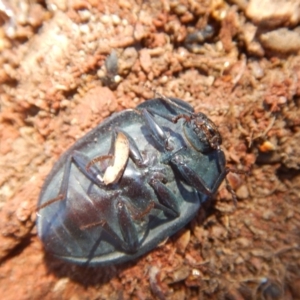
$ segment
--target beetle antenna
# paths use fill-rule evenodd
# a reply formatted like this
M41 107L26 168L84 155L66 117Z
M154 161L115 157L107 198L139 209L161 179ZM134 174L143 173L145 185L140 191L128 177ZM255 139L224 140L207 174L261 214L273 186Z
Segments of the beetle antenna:
M145 83L144 86L154 93L155 97L156 97L163 100L179 109L189 114L190 115L191 113L192 112L179 105L173 100L170 98L160 93L154 88L153 88L147 83Z

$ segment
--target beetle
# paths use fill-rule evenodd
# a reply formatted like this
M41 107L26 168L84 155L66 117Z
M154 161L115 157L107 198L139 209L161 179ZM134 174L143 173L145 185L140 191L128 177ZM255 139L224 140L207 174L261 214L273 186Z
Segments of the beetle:
M214 195L230 170L226 166L225 155L221 148L222 138L215 124L204 113L195 113L193 108L187 103L180 99L161 96L144 102L133 109L128 109L112 115L81 138L61 156L46 179L39 197L37 224L38 234L46 250L61 259L77 264L104 265L132 260L146 253L187 224L194 217L201 205Z

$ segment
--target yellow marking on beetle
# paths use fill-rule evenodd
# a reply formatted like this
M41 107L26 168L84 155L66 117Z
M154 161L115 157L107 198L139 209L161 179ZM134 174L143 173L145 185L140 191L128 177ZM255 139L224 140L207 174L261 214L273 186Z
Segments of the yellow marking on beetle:
M126 136L121 132L119 132L116 139L115 143L114 152L114 158L113 165L109 166L106 170L103 177L103 181L105 185L116 183L120 178L121 177L126 165L127 161L129 157L129 142Z

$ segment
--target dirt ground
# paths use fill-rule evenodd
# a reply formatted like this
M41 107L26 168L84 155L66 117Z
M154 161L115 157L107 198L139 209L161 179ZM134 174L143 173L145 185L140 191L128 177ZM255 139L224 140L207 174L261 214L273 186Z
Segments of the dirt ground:
M214 0L135 1L131 0L108 1L92 0L0 0L0 7L0 230L0 294L2 299L207 299L300 299L300 56L300 2L296 0L234 0L230 1ZM43 181L61 154L79 138L114 112L134 107L141 102L154 97L153 89L165 95L181 98L209 116L218 126L223 138L223 146L229 166L243 170L252 169L248 176L229 174L228 178L237 195L238 203L234 207L231 196L223 183L210 208L202 208L191 223L154 250L135 261L120 265L94 268L86 268L65 263L46 254L38 238L35 223L38 197Z

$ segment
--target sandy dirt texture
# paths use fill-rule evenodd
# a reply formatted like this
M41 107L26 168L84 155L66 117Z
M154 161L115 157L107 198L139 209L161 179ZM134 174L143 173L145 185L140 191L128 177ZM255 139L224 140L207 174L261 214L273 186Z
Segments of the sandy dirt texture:
M46 299L226 299L230 300L253 299L300 299L300 9L300 1L242 0L176 0L172 1L96 0L0 0L0 264L0 296L5 300ZM216 123L223 137L223 148L229 166L241 170L252 169L248 176L229 174L228 178L237 196L237 206L233 204L231 195L223 184L209 206L201 208L196 217L184 228L148 254L128 263L104 267L86 268L63 262L46 253L38 237L35 225L37 201L42 184L59 156L79 138L111 114L129 108L154 97L152 89L164 95L183 99L208 116Z

